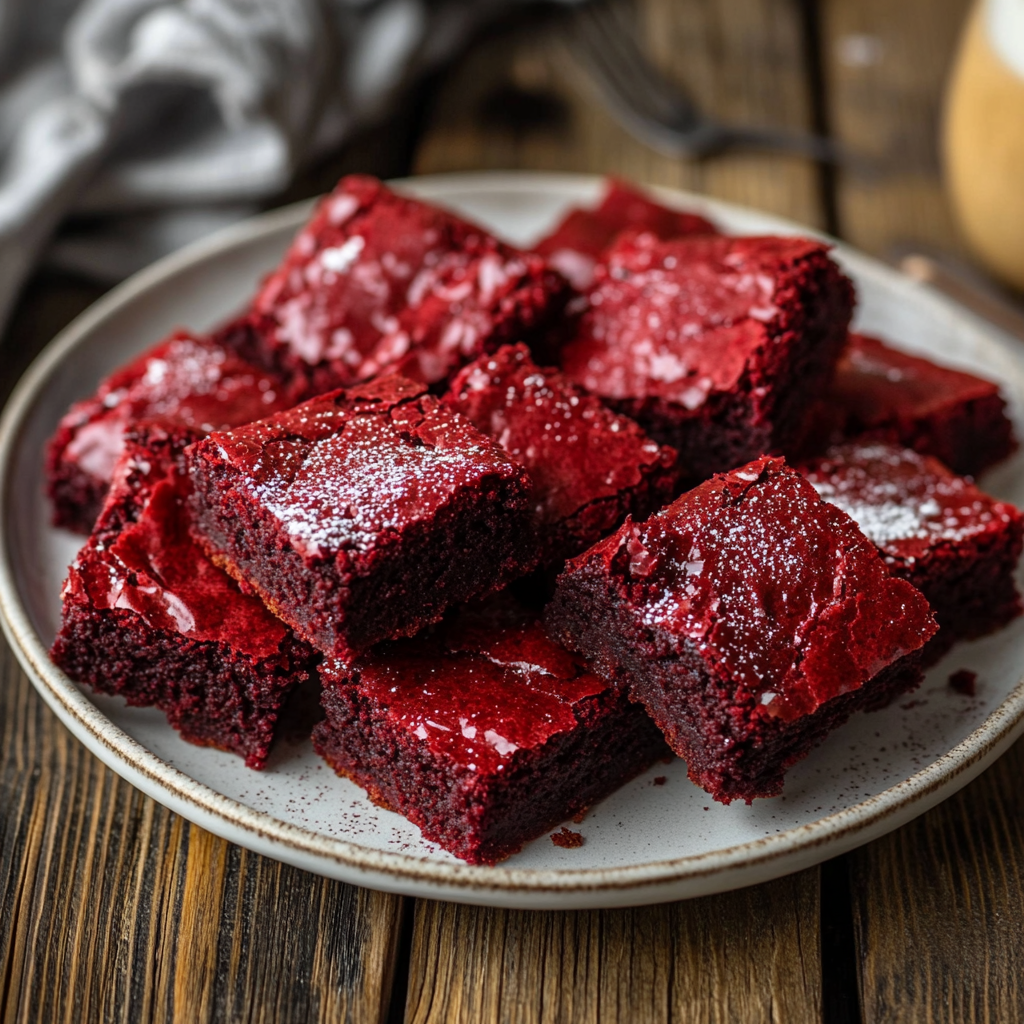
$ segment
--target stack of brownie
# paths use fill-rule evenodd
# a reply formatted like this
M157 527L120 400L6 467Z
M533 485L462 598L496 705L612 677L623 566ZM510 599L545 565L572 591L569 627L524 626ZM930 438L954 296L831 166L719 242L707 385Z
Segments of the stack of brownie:
M47 470L56 523L90 534L69 574L53 660L78 681L162 709L187 740L234 751L261 768L290 708L320 682L323 719L312 728L313 746L333 768L418 825L426 837L471 863L495 863L673 752L685 758L691 779L722 802L778 794L787 768L856 710L880 707L919 683L923 668L958 639L982 636L1021 612L1013 576L1024 530L1018 511L985 495L966 477L1013 451L1012 431L996 386L848 333L854 291L822 243L804 238L723 236L706 219L669 210L618 181L595 210L575 210L532 252L517 251L464 219L353 176L326 198L242 315L208 337L179 332L112 376L64 417L50 446Z

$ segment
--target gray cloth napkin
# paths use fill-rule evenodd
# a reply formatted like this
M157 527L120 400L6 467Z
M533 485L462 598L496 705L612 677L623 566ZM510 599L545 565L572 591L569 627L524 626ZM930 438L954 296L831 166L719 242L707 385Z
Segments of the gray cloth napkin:
M0 330L23 281L42 253L59 221L70 212L98 215L100 231L57 246L54 256L64 265L86 269L95 276L114 281L171 249L250 212L259 200L283 189L296 169L339 144L354 128L383 113L401 86L451 55L480 25L522 0L0 0Z

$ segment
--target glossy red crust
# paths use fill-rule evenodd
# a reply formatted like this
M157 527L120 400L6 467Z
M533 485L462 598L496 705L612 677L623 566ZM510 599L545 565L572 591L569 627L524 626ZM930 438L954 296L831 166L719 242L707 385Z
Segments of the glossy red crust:
M282 707L291 691L310 677L314 652L300 641L255 598L242 594L234 581L208 561L190 537L182 499L187 480L181 474L180 454L187 435L173 436L157 427L129 435L96 530L70 569L63 593L62 626L51 652L52 660L75 680L126 699L129 704L158 706L187 741L239 753L253 769L264 766Z
M395 194L373 177L352 176L343 178L298 235L281 264L264 282L253 303L253 313L266 318L263 334L268 357L291 376L306 379L312 393L351 385L388 371L431 384L445 380L464 363L509 341L541 339L561 315L569 293L567 283L538 256L511 249L477 226L420 201Z
M459 372L443 401L503 447L510 456L528 469L533 487L533 503L542 544L541 564L552 565L581 552L619 525L627 514L642 519L673 498L678 477L675 452L650 440L635 422L606 408L599 400L574 385L557 370L537 367L525 345L505 346L492 355L482 357Z
M892 572L919 588L930 602L941 629L927 650L930 660L943 653L957 639L979 637L1002 626L1022 612L1014 576L1021 549L1024 520L1016 507L993 499L931 457L884 442L858 441L836 447L800 468L821 496L850 515L879 550Z
M902 445L935 457L956 473L975 475L1011 454L1018 446L997 384L890 348L879 339L853 333L838 365L827 406L834 439L850 439L865 434Z
M588 672L581 660L549 641L536 617L503 601L456 617L432 635L380 646L350 667L329 658L321 669L326 720L314 729L314 747L336 770L364 787L375 802L399 812L420 827L425 837L470 863L494 863L518 851L522 845L591 805L671 751L644 711L623 693Z
M467 421L424 394L424 386L394 375L351 389L334 391L263 421L212 435L188 449L195 531L215 561L259 593L276 614L322 651L342 658L382 640L408 636L440 618L449 606L498 588L537 565L536 542L529 504L527 472Z
M242 358L218 336L206 337L179 330L103 380L94 395L73 405L62 419L47 449L46 474L55 525L88 534L103 504L114 468L123 447L124 432L133 424L145 421L206 432L248 422L292 405L299 397L286 389L279 377Z
M686 759L691 779L723 802L778 794L786 769L857 708L875 705L920 682L919 650L937 629L926 601L908 582L890 576L877 551L845 513L821 500L811 485L779 459L763 458L702 484L641 525L627 522L617 533L567 564L544 618L553 638L586 656L599 674L627 682L634 698L643 702L675 751Z
M852 287L819 242L798 238L746 238L704 237L661 242L650 235L620 237L599 269L575 338L562 349L561 364L566 376L639 422L651 437L678 449L681 465L697 479L737 466L764 452L786 452L802 435L812 399L826 387L842 348L853 303Z
M654 202L645 193L618 179L611 178L601 204L592 209L573 208L552 232L535 246L535 251L543 255L578 288L587 288L592 284L595 265L619 234L627 230L647 231L664 240L686 236L718 233L714 225L699 215L673 210Z

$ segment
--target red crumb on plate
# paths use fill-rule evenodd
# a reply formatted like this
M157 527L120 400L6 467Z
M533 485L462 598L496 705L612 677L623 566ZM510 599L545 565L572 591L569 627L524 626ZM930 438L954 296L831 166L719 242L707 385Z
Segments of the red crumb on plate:
M563 848L570 849L577 848L583 845L585 840L582 834L572 831L563 826L559 832L551 835L551 839L554 845Z
M966 669L961 669L949 675L949 685L957 692L967 696L974 697L976 694L977 682L977 673Z

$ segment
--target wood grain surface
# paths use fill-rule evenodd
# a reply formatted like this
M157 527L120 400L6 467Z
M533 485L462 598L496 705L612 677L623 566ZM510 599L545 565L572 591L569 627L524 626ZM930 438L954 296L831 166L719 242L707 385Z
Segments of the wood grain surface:
M738 1021L818 1021L822 1012L818 924L818 873L816 869L746 890L684 902L622 910L541 913L495 910L424 901L417 901L405 1018L408 1024L568 1024L572 1022L696 1022L729 1024Z
M506 1022L891 1022L1024 1020L1023 796L1024 747L1019 746L962 794L891 836L818 869L736 893L651 908L581 913L512 912L400 899L320 879L226 844L146 799L99 764L55 721L0 641L0 1021ZM653 57L712 113L738 122L831 128L859 162L834 171L789 156L733 154L696 164L665 157L630 138L594 100L564 44L536 17L482 40L441 78L420 88L397 117L297 183L282 200L320 192L342 171L360 169L384 175L481 168L529 168L611 173L705 192L820 226L831 226L855 243L883 255L897 243L959 247L940 186L934 144L942 84L965 0L642 0L634 11ZM93 286L43 273L30 286L0 350L0 394L5 394L34 351L100 292Z
M972 785L910 825L848 856L865 1020L871 1024L964 1024L1024 1021L1024 786L1024 740Z
M486 168L521 168L616 174L639 181L699 191L726 200L765 209L821 228L825 225L819 170L809 161L789 155L733 153L702 162L684 161L659 154L635 141L603 108L571 56L571 50L543 25L490 40L470 53L446 78L416 156L416 173ZM701 0L645 0L636 6L637 27L661 69L682 84L706 111L727 121L811 128L813 103L807 72L805 22L801 6L791 0L730 0L724 4Z
M848 242L884 258L901 245L932 246L948 252L959 252L961 244L941 182L937 138L945 77L951 63L957 38L972 0L821 0L821 46L829 129L856 160L853 166L839 169L835 178L838 231Z
M283 1022L384 1020L389 1004L402 901L395 897L326 880L258 856L216 838L154 803L102 766L49 712L4 646L0 674L0 1021L85 1021Z

